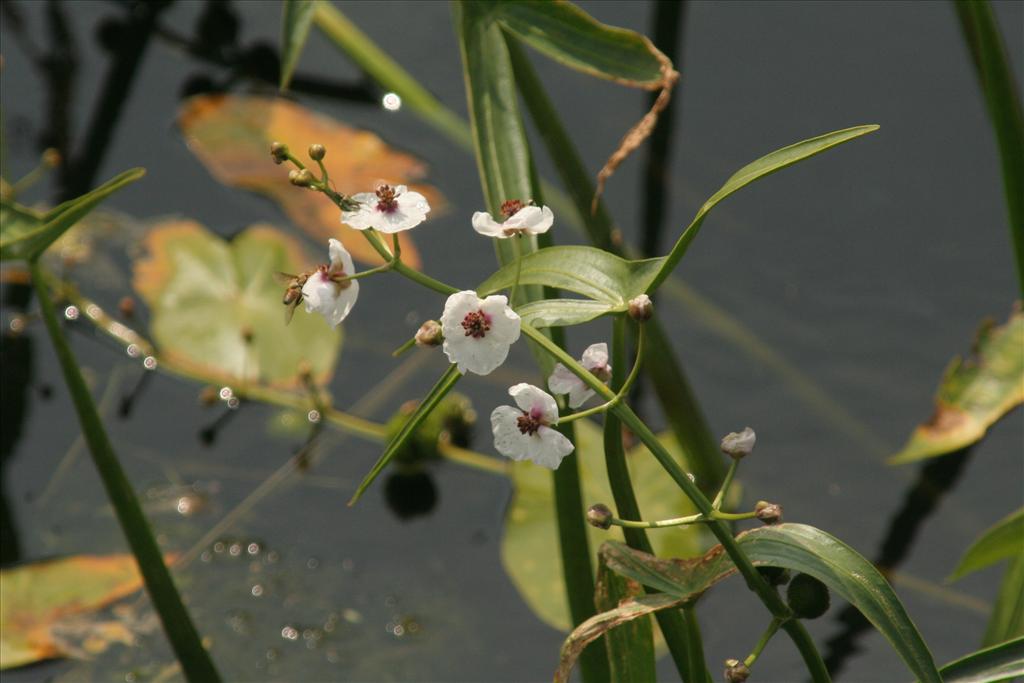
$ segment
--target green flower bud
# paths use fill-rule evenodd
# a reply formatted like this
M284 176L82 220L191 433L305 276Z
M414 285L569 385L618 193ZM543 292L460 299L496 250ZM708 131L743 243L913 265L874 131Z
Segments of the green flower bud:
M611 510L604 504L599 503L591 506L586 513L587 520L591 525L601 529L608 529L611 525L611 520L613 516Z
M294 170L289 172L289 181L294 185L301 187L310 187L314 181L312 174L308 169Z
M787 588L787 601L790 608L799 619L814 619L823 615L828 609L830 601L829 592L824 584L812 576L800 573L790 582Z

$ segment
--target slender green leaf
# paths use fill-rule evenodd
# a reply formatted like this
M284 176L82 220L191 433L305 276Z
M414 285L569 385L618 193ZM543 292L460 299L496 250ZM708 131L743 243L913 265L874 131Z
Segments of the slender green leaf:
M727 180L721 188L709 198L699 210L690 225L684 230L666 259L661 271L648 288L649 293L657 289L678 263L697 234L708 213L720 202L740 189L761 178L839 145L879 129L879 125L863 125L828 133L793 144L770 153L743 167Z
M992 647L981 649L943 666L940 670L944 683L992 683L1011 680L1015 677L1024 677L1024 637L1007 641Z
M636 614L628 623L605 621L608 626L605 641L612 681L652 681L656 679L654 646L652 625L650 619L634 619L642 614ZM599 562L595 590L595 606L599 613L616 610L624 600L643 600L644 590L638 583L609 570L604 564ZM562 647L562 661L564 665L566 652L573 640L573 635L581 635L582 625L576 629ZM566 674L573 667L571 663L565 668ZM583 649L581 645L576 653ZM673 597L669 602L675 601Z
M1024 555L1018 555L1008 566L1003 578L983 640L981 645L990 646L1014 638L1024 636Z
M545 248L523 257L521 267L513 263L504 266L477 288L481 296L512 287L518 271L520 284L535 284L573 292L593 300L613 305L615 310L625 311L630 299L644 292L661 267L663 259L649 259L637 261L628 261L602 250L585 246L561 246Z
M307 39L314 15L316 0L283 0L283 9L281 45L281 60L279 89L283 90L287 89Z
M354 505L365 491L390 461L402 448L408 439L412 437L419 426L462 377L454 363L445 372L427 395L420 403L401 429L389 443L380 457L360 484L348 503L349 507Z
M46 285L47 278L34 257L30 263L33 284L47 330L52 342L74 405L82 433L116 515L141 572L147 591L187 680L216 683L220 677L182 601L151 529L105 430L80 369L62 330Z
M917 427L902 450L890 459L890 464L902 464L945 454L968 446L983 438L988 428L1009 411L1024 402L1024 334L1024 312L1014 311L1005 325L984 324L979 332L970 359L954 358L944 374L936 396L934 413L930 419Z
M569 67L591 75L628 85L650 89L660 89L664 83L663 65L666 61L646 37L633 31L602 24L574 4L562 1L550 2L534 2L505 1L497 3L496 12L498 20L504 28L550 58Z
M963 556L948 581L955 581L968 574L991 565L1003 559L1024 555L1024 506L1004 518L984 532L971 546Z
M146 171L141 168L136 168L124 172L86 194L57 206L42 216L40 223L34 223L34 212L10 203L5 203L4 219L0 234L0 260L16 259L29 260L36 258L66 231L110 195L142 177ZM18 218L8 224L7 216Z
M1002 166L1002 173L1021 296L1024 296L1024 116L1009 58L990 4L984 0L956 0L955 5L966 42L970 51L997 139Z
M891 587L872 564L841 541L818 529L801 524L782 524L752 530L736 536L737 543L755 565L778 566L808 574L818 579L857 608L891 644L920 681L942 683L930 652ZM701 557L689 560L665 560L631 549L620 543L607 542L600 551L610 568L643 584L684 599L692 599L737 570L720 545Z

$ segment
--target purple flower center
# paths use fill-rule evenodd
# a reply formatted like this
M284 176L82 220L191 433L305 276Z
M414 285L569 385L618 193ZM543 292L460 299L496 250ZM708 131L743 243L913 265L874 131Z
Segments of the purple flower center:
M397 210L398 206L396 191L390 185L382 184L376 188L376 194L378 201L376 210L385 213L391 213Z
M533 436L543 424L540 416L535 414L535 410L529 413L525 413L517 418L517 426L521 433L528 436Z
M527 205L521 200L513 199L515 200L508 200L502 203L500 211L503 217L507 219L510 218Z
M318 269L319 276L322 282L332 282L336 287L338 291L346 289L351 285L351 280L347 279L343 267L340 263L335 266L320 265Z
M481 310L468 313L467 314L461 324L465 331L465 336L470 336L477 339L485 337L486 332L490 331L490 318Z

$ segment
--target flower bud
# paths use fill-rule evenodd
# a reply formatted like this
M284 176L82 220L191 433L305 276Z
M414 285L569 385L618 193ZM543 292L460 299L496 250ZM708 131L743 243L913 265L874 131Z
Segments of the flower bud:
M745 426L744 430L738 433L734 432L727 434L722 440L720 446L722 452L737 460L749 455L752 451L756 442L756 435L753 429Z
M653 314L653 304L649 296L645 294L641 294L628 302L628 310L630 317L639 322L645 321L651 318Z
M613 516L611 511L605 504L599 503L591 506L586 513L587 520L591 525L601 529L608 529L611 525L611 520Z
M294 170L289 172L289 181L294 185L301 187L310 187L314 181L312 174L308 169Z
M429 320L423 323L415 335L415 344L422 347L431 347L440 345L443 340L442 328L439 322L433 320Z
M323 144L311 144L308 150L308 154L311 159L315 161L319 161L323 159L326 154L326 150Z
M783 518L783 513L782 508L779 504L770 503L766 501L758 501L755 505L754 511L756 518L768 525L773 525L781 522Z
M286 160L289 152L287 145L276 141L271 144L271 156L276 164L281 164Z
M787 603L797 617L803 619L814 619L820 617L827 611L830 601L828 588L820 581L809 575L801 573L794 577L787 588Z
M725 661L724 679L728 683L742 683L748 679L750 675L750 669L742 662L735 659L729 659Z
M49 168L54 168L60 165L62 158L60 151L55 148L48 148L42 152L42 163Z

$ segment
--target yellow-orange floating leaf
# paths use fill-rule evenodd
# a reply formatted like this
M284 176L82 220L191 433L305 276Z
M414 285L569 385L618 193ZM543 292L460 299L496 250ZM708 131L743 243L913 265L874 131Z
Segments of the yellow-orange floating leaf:
M64 651L51 632L61 621L103 608L111 603L140 589L142 582L134 557L128 553L102 556L82 555L23 565L0 570L0 589L2 596L0 603L0 669L6 669L64 655Z
M321 194L293 186L288 181L289 164L276 165L268 152L273 141L285 142L296 156L316 170L315 165L306 155L309 144L322 143L328 151L323 161L336 190L344 194L372 191L378 183L405 184L427 196L435 214L443 207L444 198L436 188L415 182L425 175L427 166L414 157L391 148L376 134L350 127L328 117L314 113L287 99L254 96L217 94L195 96L185 101L179 112L178 122L190 149L220 182L260 193L278 203L295 224L318 240L334 237L340 239L356 260L366 263L379 263L381 259L358 232L340 223L339 210ZM410 266L419 267L419 257L407 231L401 234L402 257ZM430 230L429 222L418 230Z

